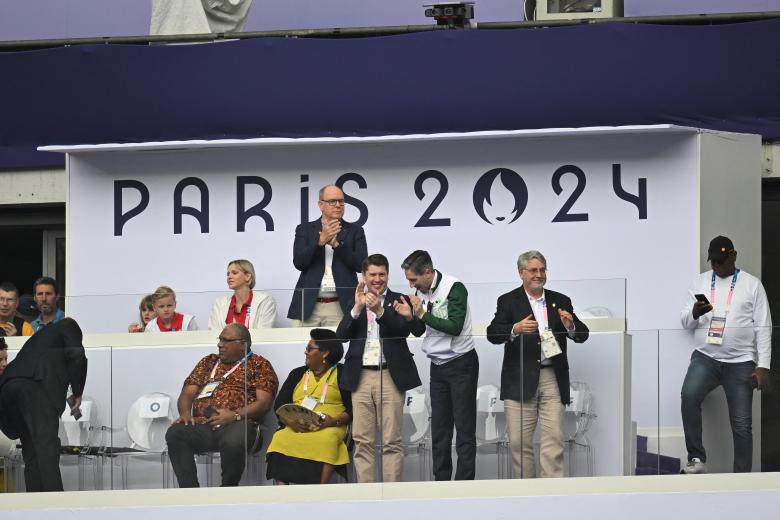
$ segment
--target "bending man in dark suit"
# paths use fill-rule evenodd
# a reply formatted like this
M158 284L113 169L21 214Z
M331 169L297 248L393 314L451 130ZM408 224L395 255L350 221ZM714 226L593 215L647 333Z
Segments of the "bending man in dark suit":
M358 482L375 482L375 441L377 417L381 417L382 443L382 475L384 483L401 481L403 463L402 427L405 391L422 385L406 340L410 332L409 322L395 312L394 305L403 296L387 289L389 265L385 255L375 254L364 259L362 266L362 281L357 287L350 311L345 314L338 327L338 338L351 340L345 359L345 386L352 392L353 414L353 427L352 434L355 445L354 460Z
M318 205L322 213L321 219L296 226L293 254L293 264L301 272L294 291L287 317L292 320L294 326L318 327L323 326L336 326L349 309L348 305L357 282L356 273L360 271L362 261L367 255L366 239L362 227L343 221L345 200L343 191L333 184L320 189Z
M547 269L546 259L540 252L531 250L520 255L517 264L522 286L498 297L496 314L487 329L488 340L495 344L504 343L504 355L501 376L501 398L504 402L515 475L521 478L535 478L533 435L538 421L541 426L540 464L542 477L564 477L563 463L564 443L562 427L564 408L570 401L570 384L567 354L567 337L580 344L588 338L589 329L575 316L570 298L560 293L544 289Z
M60 444L58 436L59 418L65 409L67 388L70 384L74 398L71 405L71 415L77 415L87 374L87 361L82 343L82 330L72 318L65 318L43 328L28 340L0 378L0 428L10 439L20 438L25 466L26 491L63 491L63 486L59 466Z

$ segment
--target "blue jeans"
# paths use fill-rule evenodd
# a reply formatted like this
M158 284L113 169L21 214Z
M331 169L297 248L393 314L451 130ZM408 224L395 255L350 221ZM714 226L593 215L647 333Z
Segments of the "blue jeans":
M694 350L681 391L681 411L689 462L694 457L706 462L706 455L702 441L702 423L701 404L705 397L719 385L723 386L727 401L734 446L734 459L733 468L734 472L750 472L752 468L752 405L753 389L751 385L751 377L757 365L753 362L727 363L718 361L698 351Z

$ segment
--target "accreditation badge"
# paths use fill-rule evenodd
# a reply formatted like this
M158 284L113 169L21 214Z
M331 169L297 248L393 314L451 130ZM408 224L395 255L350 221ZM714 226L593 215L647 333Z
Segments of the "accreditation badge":
M546 329L540 333L541 341L542 352L543 351L546 358L551 358L562 353L562 351L551 329Z
M706 343L716 345L722 345L725 329L726 317L713 316L711 320L710 326L707 334Z
M317 399L311 396L312 395L308 395L303 398L303 399L301 403L301 406L309 410L313 411L316 406L318 403Z
M374 366L378 366L380 363L380 344L379 340L375 339L368 339L365 344L362 362L363 365Z
M327 267L326 268L322 279L320 288L321 292L331 293L335 293L337 289L335 280L331 269Z
M197 397L197 399L208 398L206 397L211 397L214 392L219 385L221 381L209 381L203 388Z

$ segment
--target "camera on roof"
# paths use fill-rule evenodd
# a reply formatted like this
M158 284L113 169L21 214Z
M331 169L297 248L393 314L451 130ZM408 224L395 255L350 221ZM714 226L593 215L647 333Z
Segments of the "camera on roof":
M425 16L433 18L437 21L437 25L444 25L452 27L464 27L470 23L474 16L474 2L440 2L442 3L424 4L425 10Z

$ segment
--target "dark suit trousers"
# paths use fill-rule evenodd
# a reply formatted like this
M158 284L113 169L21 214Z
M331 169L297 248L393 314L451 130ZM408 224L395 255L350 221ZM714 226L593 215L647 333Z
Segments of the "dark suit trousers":
M473 480L475 476L476 436L476 395L479 372L479 362L476 351L473 350L444 364L438 365L431 363L430 370L430 391L432 415L431 419L433 466L435 480L450 480L452 476L452 457L451 450L454 425L457 434L456 439L457 466L454 480Z
M0 407L6 414L6 419L19 433L22 446L22 453L25 466L24 473L27 492L52 491L62 491L63 487L59 465L60 443L58 435L59 415L38 382L23 377L9 380L3 387L0 396Z
M172 425L166 433L166 438L170 460L180 488L199 487L197 471L194 459L194 454L215 451L220 452L222 479L222 486L237 486L244 471L248 451L254 442L256 434L256 428L247 425L247 421L239 421L228 424L217 430L213 430L212 426L201 424L192 425L176 424Z

